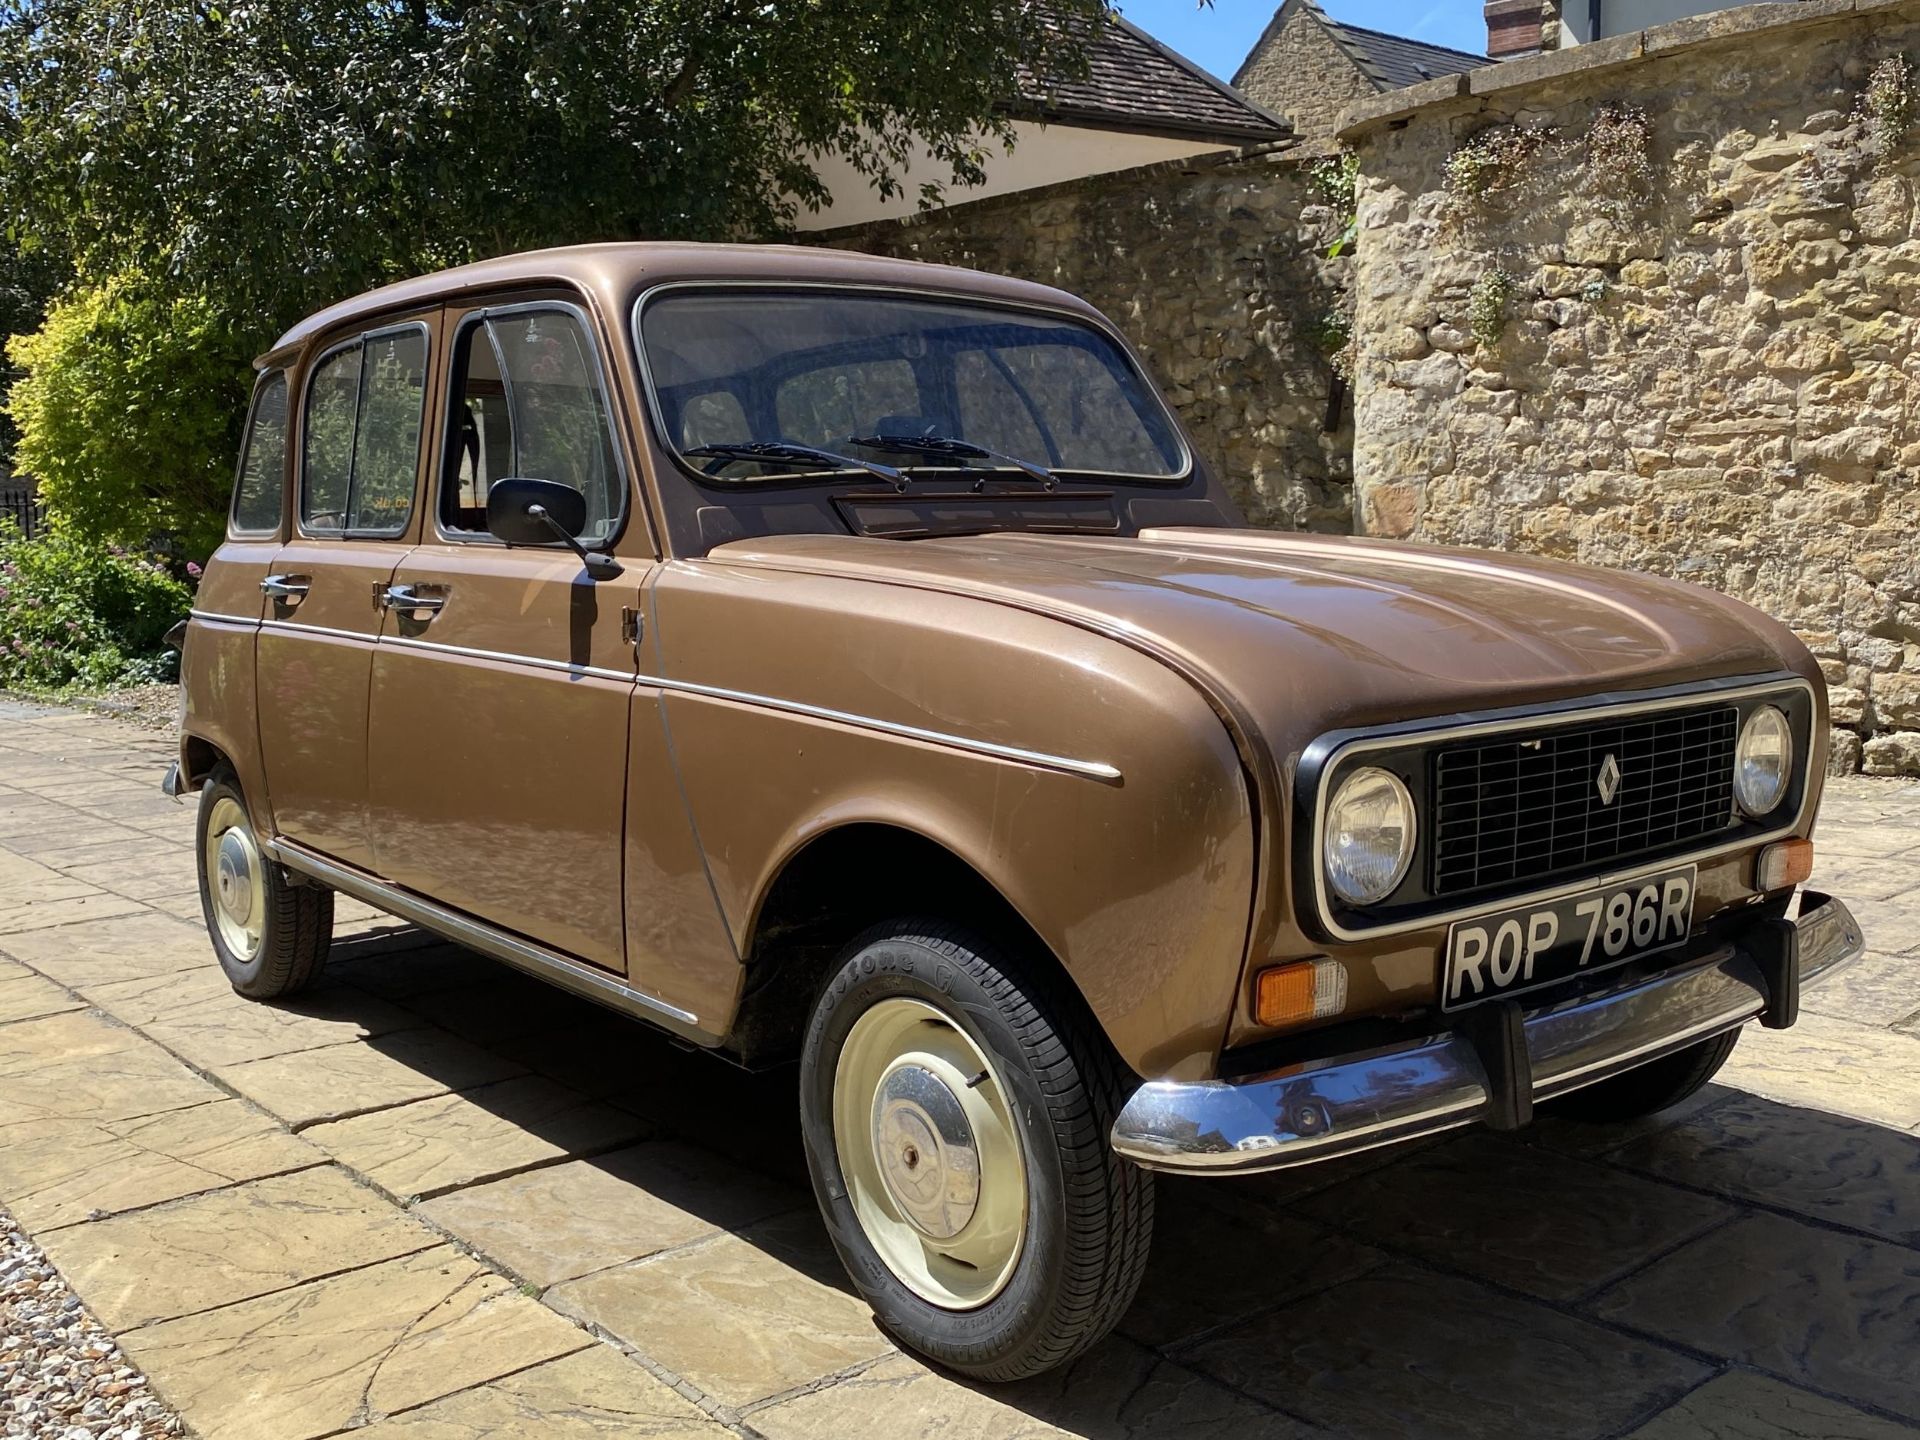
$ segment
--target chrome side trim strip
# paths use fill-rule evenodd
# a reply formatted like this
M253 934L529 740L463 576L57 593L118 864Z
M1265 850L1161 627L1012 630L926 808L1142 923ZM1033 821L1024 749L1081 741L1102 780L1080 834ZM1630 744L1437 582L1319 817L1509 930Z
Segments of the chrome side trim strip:
M275 619L264 619L260 623L262 629L279 633L301 635L313 635L373 645L379 640L377 634L372 634Z
M1108 763L1076 759L947 733L805 703L686 681L643 676L640 683L664 690L773 710L923 742L938 746L1115 784L1123 779L1122 772Z
M643 993L614 976L547 947L390 884L360 870L338 864L286 838L276 838L262 847L271 858L332 888L598 1003L652 1022L711 1047L720 1038L702 1029L695 1014Z
M1138 1088L1114 1123L1110 1140L1117 1152L1148 1169L1207 1174L1255 1173L1345 1155L1474 1123L1498 1103L1478 1051L1463 1033L1449 1030L1412 1044L1298 1064L1235 1081L1154 1081ZM1531 1095L1541 1101L1593 1084L1741 1025L1766 1010L1771 1000L1760 969L1736 939L1683 968L1522 1014ZM1841 901L1810 896L1817 906L1795 920L1801 985L1832 974L1864 953L1864 935Z
M1111 765L972 738L790 700L693 682L645 675L542 658L391 635L372 636L270 619L262 624L278 632L316 634L394 648L449 655L632 684L777 711L992 758L1109 783L1120 783L1123 772Z
M1325 818L1330 783L1342 763L1353 755L1414 744L1427 746L1504 731L1548 728L1779 693L1797 688L1813 698L1813 685L1797 675L1726 689L1692 691L1655 700L1573 709L1545 716L1537 715L1355 739L1337 748L1321 765L1313 818L1311 859L1317 920L1335 940L1358 941L1436 928L1471 916L1563 898L1591 888L1614 885L1668 868L1707 861L1738 850L1755 848L1798 831L1813 801L1814 785L1804 782L1801 809L1789 823L1776 829L1672 856L1657 863L1638 862L1620 869L1589 876L1573 877L1559 884L1527 893L1478 900L1456 908L1386 925L1350 929L1337 923L1328 900L1323 855Z
M619 682L634 683L637 678L633 672L617 670L504 652L447 644L402 636L382 636L379 642L381 646L438 653Z
M258 616L241 616L196 609L190 609L190 619L211 623L258 628L261 622Z

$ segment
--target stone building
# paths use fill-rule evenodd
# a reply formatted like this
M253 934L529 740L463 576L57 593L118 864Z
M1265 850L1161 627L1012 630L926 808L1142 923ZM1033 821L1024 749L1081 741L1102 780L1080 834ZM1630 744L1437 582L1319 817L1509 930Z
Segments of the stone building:
M1335 21L1313 0L1285 0L1233 78L1234 86L1268 109L1284 114L1304 139L1329 138L1347 108L1360 99L1487 65L1488 58Z
M1731 8L1725 0L1487 0L1485 11L1488 30L1488 56L1503 60L1629 35L1651 27Z

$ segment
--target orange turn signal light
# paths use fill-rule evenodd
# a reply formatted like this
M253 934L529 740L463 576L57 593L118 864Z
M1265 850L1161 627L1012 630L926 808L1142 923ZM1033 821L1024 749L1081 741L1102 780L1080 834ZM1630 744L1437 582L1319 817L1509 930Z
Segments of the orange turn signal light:
M1345 1008L1347 993L1347 973L1337 961L1323 958L1270 967L1258 973L1255 983L1255 1019L1262 1027L1277 1028L1338 1014Z
M1811 877L1814 864L1814 845L1809 839L1793 839L1770 845L1761 851L1756 862L1755 888L1762 892L1772 892L1802 883Z

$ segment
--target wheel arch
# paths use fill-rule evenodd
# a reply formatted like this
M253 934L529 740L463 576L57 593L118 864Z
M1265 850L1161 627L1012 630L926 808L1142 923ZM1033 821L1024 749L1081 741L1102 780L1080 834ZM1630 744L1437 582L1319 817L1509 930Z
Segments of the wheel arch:
M893 917L920 916L963 923L1012 949L1045 987L1092 1013L1065 964L1033 924L985 871L949 844L897 819L847 820L802 836L773 868L748 918L742 956L747 972L729 1043L749 1064L779 1063L796 1055L812 1004L844 948L863 932Z

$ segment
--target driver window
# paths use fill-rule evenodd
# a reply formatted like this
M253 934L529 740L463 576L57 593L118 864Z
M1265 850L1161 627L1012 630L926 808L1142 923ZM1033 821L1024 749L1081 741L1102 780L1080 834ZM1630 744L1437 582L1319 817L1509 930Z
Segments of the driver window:
M592 343L579 319L568 310L533 307L476 315L463 326L455 346L447 460L440 492L440 524L449 534L485 535L486 498L492 483L503 478L534 478L565 484L581 492L587 502L587 522L578 539L589 542L611 538L623 518L625 492Z

